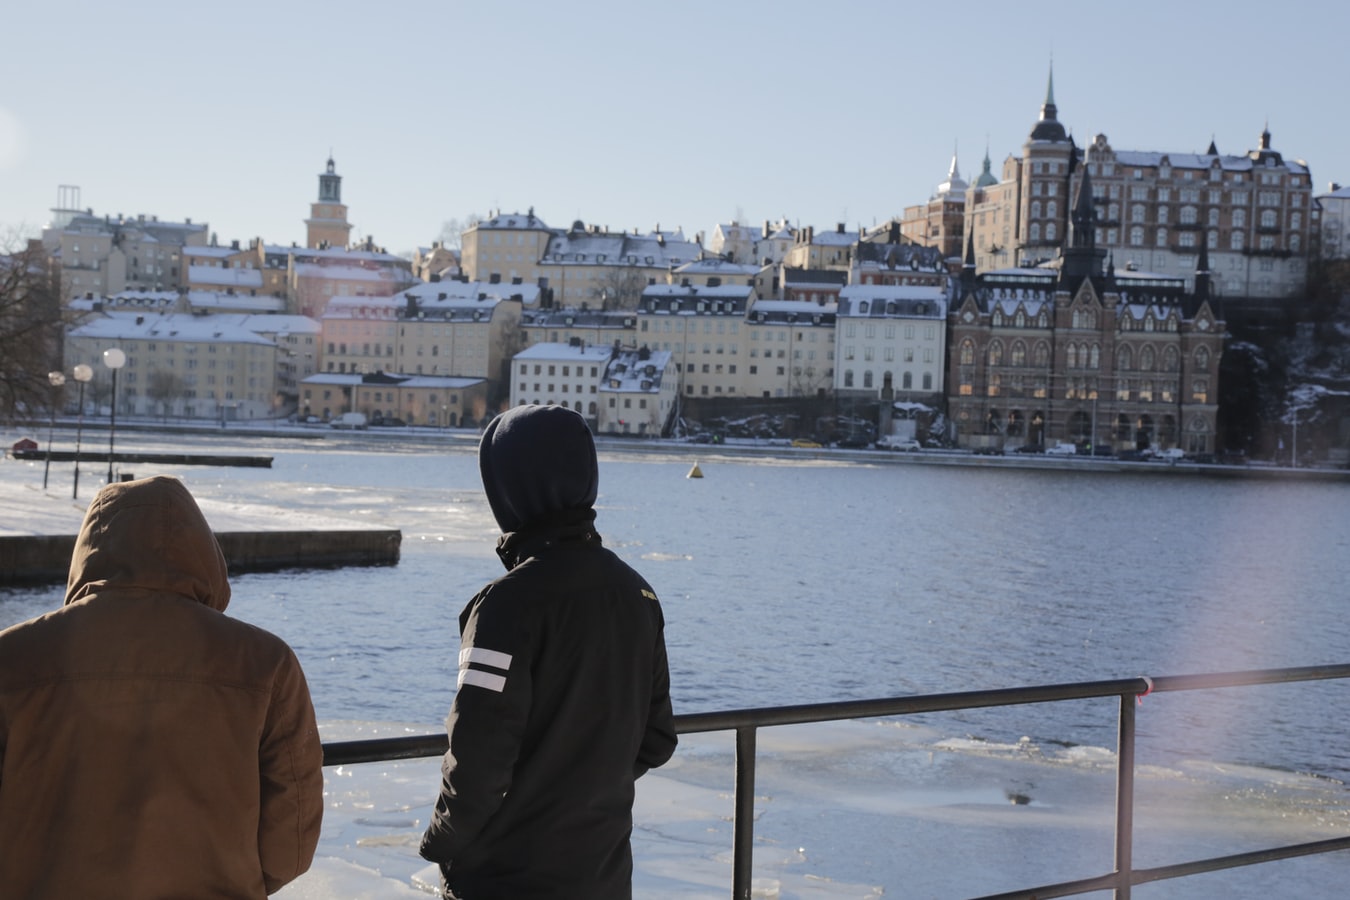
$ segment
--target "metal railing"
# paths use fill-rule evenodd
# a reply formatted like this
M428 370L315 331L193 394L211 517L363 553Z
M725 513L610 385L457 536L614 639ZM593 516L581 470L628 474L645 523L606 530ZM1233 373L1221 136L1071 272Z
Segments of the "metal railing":
M1113 870L1095 877L1049 884L981 897L975 900L1042 900L1112 889L1116 900L1129 900L1132 886L1272 861L1350 849L1350 836L1142 869L1133 867L1133 825L1136 699L1146 694L1350 678L1350 664L1192 675L1148 677L1003 689L680 715L675 718L677 734L735 732L735 769L732 900L749 900L751 889L757 731L764 727L804 724L1100 698L1118 698L1119 712L1116 763L1116 808ZM440 756L448 749L446 735L424 735L407 737L324 743L324 765L329 766Z

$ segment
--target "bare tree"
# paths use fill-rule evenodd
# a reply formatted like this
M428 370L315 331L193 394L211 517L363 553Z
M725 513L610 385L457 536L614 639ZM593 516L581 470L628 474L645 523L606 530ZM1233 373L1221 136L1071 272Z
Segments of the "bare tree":
M482 221L483 217L475 213L470 213L462 220L455 218L446 220L443 224L439 238L443 247L458 251L462 245L462 234Z
M591 293L597 302L597 306L603 310L637 310L642 294L647 285L647 278L639 272L627 267L614 266L607 269L597 282Z
M160 405L162 418L167 420L169 410L172 406L173 401L182 395L183 387L183 380L175 373L162 369L157 369L149 373L146 394L153 402Z
M62 368L63 313L60 301L59 270L51 262L39 240L29 240L25 243L15 235L2 243L23 248L0 256L0 421L8 423L45 417L53 398L48 373Z

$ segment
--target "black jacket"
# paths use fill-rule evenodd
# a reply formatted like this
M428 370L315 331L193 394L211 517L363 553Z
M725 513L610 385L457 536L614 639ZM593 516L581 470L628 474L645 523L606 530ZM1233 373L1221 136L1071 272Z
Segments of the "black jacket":
M629 843L635 778L670 759L675 747L662 609L654 592L643 578L604 546L592 528L593 510L562 512L526 531L503 535L498 548L509 572L477 594L460 615L459 687L447 721L451 746L443 761L441 793L420 850L424 857L439 863L450 890L466 900L545 898L631 898L632 857Z

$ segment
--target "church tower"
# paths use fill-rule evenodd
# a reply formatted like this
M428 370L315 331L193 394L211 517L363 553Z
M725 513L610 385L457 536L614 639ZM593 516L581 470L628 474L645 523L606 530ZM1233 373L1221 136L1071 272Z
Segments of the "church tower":
M334 161L330 156L324 173L319 176L319 191L318 202L311 204L310 218L306 219L307 233L306 246L314 249L326 247L344 249L348 246L352 226L347 220L347 207L341 203L341 176L336 174Z

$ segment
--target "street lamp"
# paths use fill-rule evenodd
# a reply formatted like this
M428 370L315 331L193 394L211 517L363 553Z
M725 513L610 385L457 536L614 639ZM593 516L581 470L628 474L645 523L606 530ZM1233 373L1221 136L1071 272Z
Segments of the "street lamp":
M49 436L44 472L43 490L47 490L54 430L54 425L59 389L65 382L65 375L60 371L51 371L48 375L49 382L52 387L52 395L50 405Z
M74 367L73 376L79 384L79 405L77 431L72 499L78 499L79 469L82 428L84 413L84 393L85 385L93 378L93 371L90 366L82 364Z
M109 462L107 483L111 484L113 480L114 450L117 397L117 374L119 369L126 364L126 354L120 348L111 348L103 352L103 362L112 372L112 400L110 424L110 437Z

